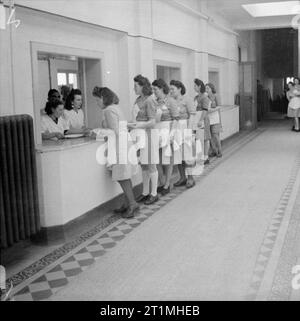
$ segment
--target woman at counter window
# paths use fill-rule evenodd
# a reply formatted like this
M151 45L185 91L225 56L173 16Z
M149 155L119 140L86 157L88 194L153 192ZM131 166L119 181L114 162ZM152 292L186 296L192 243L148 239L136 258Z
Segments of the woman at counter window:
M184 186L191 188L195 186L195 182L192 174L193 168L196 164L195 159L190 159L190 151L192 154L192 150L188 150L193 147L189 146L182 141L184 132L185 129L189 129L194 130L193 125L193 120L196 113L195 107L192 101L186 97L186 89L182 82L173 79L170 83L170 95L174 98L177 105L178 110L179 114L179 119L177 123L177 128L182 135L182 136L178 142L180 146L179 152L180 154L179 158L177 158L178 153L174 150L174 164L178 164L178 170L180 175L180 179L174 184L175 187ZM174 142L173 146L175 146L176 141L176 137L174 137Z
M222 157L222 152L220 134L222 130L221 119L220 112L217 107L218 105L216 91L214 85L210 83L209 83L207 84L206 85L206 91L211 102L211 107L209 110L210 129L211 135L211 147L212 151L211 155L212 157L216 156L218 157Z
M208 112L210 108L211 103L209 99L205 90L205 86L203 82L199 79L195 79L194 82L194 89L197 94L195 98L196 108L197 112L202 112L200 117L199 124L200 128L204 128L204 165L210 164L209 163L209 155L208 157L209 152L211 136L210 127L209 114Z
M57 140L58 139L63 139L65 134L68 133L69 129L68 123L64 120L63 116L64 106L62 101L58 99L50 99L46 104L45 110L46 114L42 116L41 121L41 125L42 139L46 140L49 139Z
M170 193L170 183L173 170L173 162L172 155L168 155L168 150L170 154L171 149L170 144L170 133L174 125L174 121L179 120L179 111L176 103L174 99L169 96L169 87L165 81L161 79L157 79L152 84L154 93L156 97L157 116L155 128L161 130L160 149L160 161L157 166L159 175L159 181L162 185L158 187L158 192L160 192L163 196Z
M152 89L151 84L147 78L139 75L134 78L134 91L138 97L135 102L136 116L135 122L127 125L130 130L139 129L144 129L146 137L145 146L140 149L140 159L142 171L143 185L143 193L137 198L137 202L144 202L145 205L150 205L158 201L157 187L158 185L158 173L155 160L159 157L159 153L158 147L151 143L151 129L155 128L156 120L156 108L154 99L152 96ZM150 190L150 181L151 183L151 193Z
M69 126L73 133L84 133L87 131L85 127L84 120L84 114L82 108L82 94L80 90L78 89L72 89L66 100L64 114L63 116L66 121L69 125Z
M119 126L121 121L127 121L119 105L119 99L113 91L106 87L95 87L93 91L93 96L97 99L97 104L103 111L103 116L104 118L102 123L103 127L109 129L113 130L116 136L118 146L119 135ZM133 217L135 213L139 210L139 205L136 203L133 192L133 188L131 178L133 174L133 168L130 163L124 164L119 164L119 155L117 155L117 163L112 165L112 177L113 181L118 181L127 199L127 204L125 204L119 209L114 211L118 213L122 213L123 218L129 218ZM116 150L119 151L119 149L117 146Z

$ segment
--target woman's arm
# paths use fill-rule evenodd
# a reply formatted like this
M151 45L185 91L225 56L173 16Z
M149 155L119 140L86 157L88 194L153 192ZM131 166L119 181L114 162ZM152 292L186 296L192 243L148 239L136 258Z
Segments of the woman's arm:
M156 123L156 108L153 99L150 97L149 96L145 102L144 102L146 105L146 110L147 118L150 120L146 121L139 122L133 125L129 125L128 127L132 129L147 129L154 128L154 127Z
M64 135L58 132L51 133L48 131L44 132L42 134L42 139L45 140L49 140L55 138L59 139L63 139L64 137Z

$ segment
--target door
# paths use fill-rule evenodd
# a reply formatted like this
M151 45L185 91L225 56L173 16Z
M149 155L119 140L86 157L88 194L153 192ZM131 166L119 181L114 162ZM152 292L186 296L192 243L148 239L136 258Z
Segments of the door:
M254 62L245 62L240 64L239 76L240 82L240 86L239 90L240 94L240 129L253 129L257 127L257 93L255 72L256 70L256 66Z

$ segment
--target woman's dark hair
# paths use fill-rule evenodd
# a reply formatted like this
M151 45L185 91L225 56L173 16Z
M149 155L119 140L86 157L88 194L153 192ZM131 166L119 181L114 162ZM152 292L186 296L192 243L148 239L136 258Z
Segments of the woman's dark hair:
M74 109L73 108L72 104L75 98L75 95L82 95L81 91L78 89L72 89L68 96L67 96L65 104L65 109L70 110Z
M169 87L166 82L162 79L158 79L154 81L153 80L152 86L157 87L163 90L163 93L166 95L168 95L170 90L169 91Z
M294 83L295 85L295 80L298 80L299 84L300 82L300 78L296 77L294 79Z
M54 94L56 94L57 93L60 97L59 91L55 89L50 89L48 92L48 101L52 98ZM56 99L58 98L56 97L55 97Z
M216 94L216 90L214 85L212 83L208 83L205 85L211 88L209 89L211 89L213 94Z
M115 105L119 104L119 99L118 97L113 91L106 87L96 87L98 86L94 87L92 94L96 97L101 98L103 99L103 103L106 107L115 104Z
M203 93L201 94L205 93L206 89L205 91L205 86L202 80L196 78L194 81L195 84L199 87L200 87L200 93Z
M138 83L142 88L142 92L144 96L151 96L153 92L152 89L150 81L149 82L148 78L144 77L141 75L136 75L138 76L134 77L134 82Z
M45 110L46 114L48 115L52 115L53 112L52 109L56 109L59 105L63 105L63 102L59 99L51 99L46 103Z
M186 91L186 89L182 82L175 80L171 80L170 85L170 86L174 86L181 90L181 95L185 95Z
M62 85L64 86L61 86L61 90L59 91L61 91L62 99L65 103L67 99L67 98L69 95L71 91L70 87L66 85Z

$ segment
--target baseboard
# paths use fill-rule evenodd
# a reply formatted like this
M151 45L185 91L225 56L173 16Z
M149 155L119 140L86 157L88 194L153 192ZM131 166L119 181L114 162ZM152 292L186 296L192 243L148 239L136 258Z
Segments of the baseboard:
M121 205L123 200L123 194L119 194L119 195L108 201L98 206L78 217L74 219L63 225L54 226L48 227L42 227L40 232L30 238L32 242L36 243L51 244L60 243L63 241L67 241L70 235L76 235L75 230L82 226L86 225L89 222L98 220L97 222L101 221L101 217L103 219L117 207ZM134 193L136 197L141 193L142 187L142 183L134 187Z

